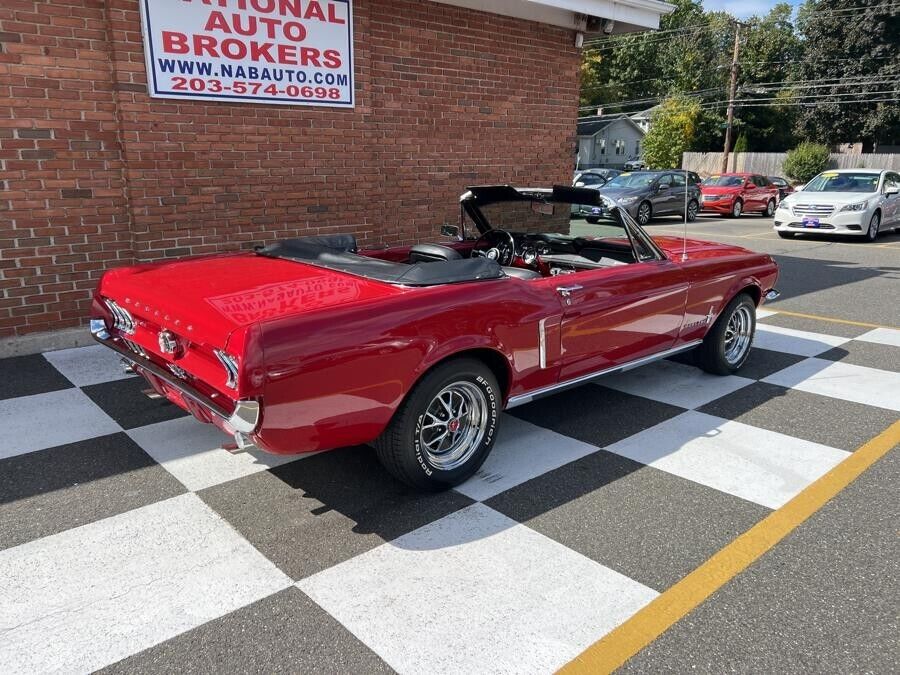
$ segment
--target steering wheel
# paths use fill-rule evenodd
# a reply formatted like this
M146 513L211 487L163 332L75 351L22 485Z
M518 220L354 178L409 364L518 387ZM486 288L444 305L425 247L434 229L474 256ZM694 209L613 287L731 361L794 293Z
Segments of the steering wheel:
M499 229L492 229L480 236L474 244L471 253L472 257L486 257L496 261L502 266L511 266L516 256L515 243L512 233Z

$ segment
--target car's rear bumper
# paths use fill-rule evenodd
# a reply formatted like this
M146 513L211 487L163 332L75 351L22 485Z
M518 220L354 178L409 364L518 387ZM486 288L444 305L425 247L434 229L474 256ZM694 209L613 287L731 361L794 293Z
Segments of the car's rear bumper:
M259 445L255 433L259 428L262 415L262 406L260 402L252 399L240 400L226 404L213 399L152 361L135 353L122 344L106 330L105 325L96 324L92 321L91 332L95 340L117 353L134 372L143 376L158 394L165 397L201 421L214 424L224 432L235 437L238 446Z

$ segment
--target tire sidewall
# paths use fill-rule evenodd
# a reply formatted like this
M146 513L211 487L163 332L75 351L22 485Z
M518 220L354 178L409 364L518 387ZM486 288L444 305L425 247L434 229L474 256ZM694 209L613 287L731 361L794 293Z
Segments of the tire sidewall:
M685 215L687 222L695 222L699 211L699 206L696 201L692 200L688 204L688 209ZM693 210L690 208L693 207Z
M704 340L702 348L702 358L705 363L704 369L717 374L726 375L735 373L745 364L752 350L752 343L755 335L756 323L756 306L752 299L744 292L732 299L716 321ZM737 364L731 365L725 357L725 331L729 320L733 313L742 305L746 305L750 310L752 323L751 330L751 342L741 360Z
M743 204L742 200L738 199L732 204L731 216L738 219L743 212Z
M765 217L773 217L776 209L775 202L772 198L767 203L766 209L764 213Z
M502 397L495 378L488 368L479 368L460 363L461 367L435 371L415 394L410 403L414 410L409 419L410 423L403 431L404 438L412 449L408 464L423 480L436 486L450 486L458 484L476 472L488 455L496 439L500 414L502 407ZM484 395L487 403L487 427L479 446L466 463L452 470L443 470L432 464L421 446L420 432L425 420L425 413L432 400L443 388L453 383L463 381L472 383L479 387Z
M878 236L878 231L880 228L880 213L876 211L870 219L866 232L865 239L870 242L876 241ZM873 237L872 226L873 222L877 219L878 221L878 225L876 228Z
M642 226L647 224L652 218L652 208L648 202L642 202L638 207L636 215L636 219L638 223ZM646 213L646 218L642 218L641 214L644 209Z

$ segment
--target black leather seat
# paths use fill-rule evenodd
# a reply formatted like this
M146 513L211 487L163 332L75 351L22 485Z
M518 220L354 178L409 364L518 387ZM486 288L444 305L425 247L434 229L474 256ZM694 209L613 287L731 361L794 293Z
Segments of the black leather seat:
M426 244L415 244L410 248L409 259L409 263L459 260L463 257L459 252L452 248L436 244Z
M530 280L540 278L543 276L538 272L527 269L515 267L502 267L503 271L507 276L519 278L525 280Z

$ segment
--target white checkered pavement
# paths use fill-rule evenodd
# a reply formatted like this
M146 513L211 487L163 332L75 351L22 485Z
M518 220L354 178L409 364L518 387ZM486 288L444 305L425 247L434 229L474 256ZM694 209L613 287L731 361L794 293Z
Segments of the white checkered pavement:
M710 377L681 359L664 361L516 409L505 417L496 447L478 475L457 489L440 495L417 495L383 473L368 448L348 448L295 459L256 453L232 455L218 447L226 438L165 402L143 398L141 379L122 375L112 354L97 346L0 361L0 416L5 437L0 452L0 673L178 671L315 672L551 672L571 659L739 534L787 501L895 420L900 407L900 330L860 329L854 338L800 330L768 310L761 318L752 358L738 376Z

